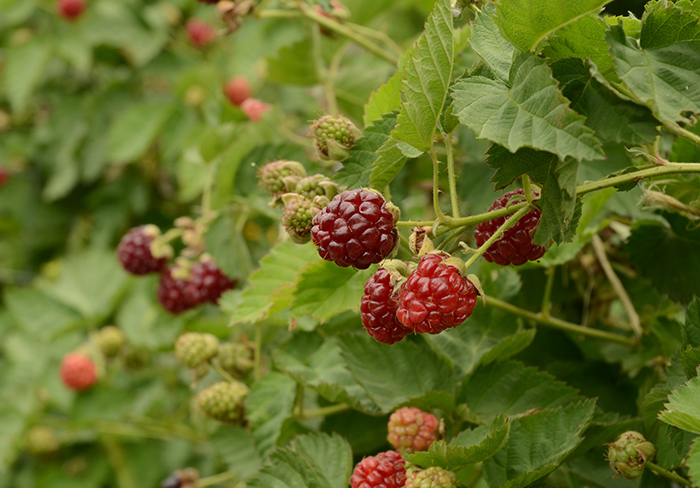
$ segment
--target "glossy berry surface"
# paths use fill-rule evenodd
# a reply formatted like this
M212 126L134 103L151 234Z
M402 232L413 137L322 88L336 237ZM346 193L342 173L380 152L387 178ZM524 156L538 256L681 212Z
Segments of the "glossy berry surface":
M85 0L59 0L57 5L59 14L64 18L68 20L74 20L81 16L86 7Z
M142 275L154 272L160 272L165 266L167 262L167 257L156 258L152 255L151 248L151 244L153 240L159 233L156 227L148 225L134 228L127 232L122 238L117 249L117 256L124 269L132 274L138 275Z
M445 257L438 254L426 254L420 261L416 270L412 273L402 287L397 315L401 323L418 333L436 334L452 327L458 326L471 315L475 306L477 297L476 288L468 279L464 278L456 267L443 263Z
M97 380L97 369L93 360L87 356L79 353L69 353L63 359L60 368L60 375L63 382L68 388L78 391L81 391L89 388L95 384Z
M251 121L257 122L262 118L263 114L270 110L271 106L259 100L252 98L247 98L241 103L240 108Z
M198 19L191 19L186 23L186 28L190 41L197 47L203 47L213 42L216 38L216 32L212 26Z
M350 479L351 488L404 488L406 477L405 462L402 456L398 452L390 450L373 456L366 457L356 465Z
M379 342L386 344L393 344L401 340L413 330L401 324L396 315L399 293L394 291L390 273L381 266L377 271L366 283L364 287L364 295L361 300L361 318L363 324L370 336Z
M235 106L239 106L252 95L250 86L246 78L238 76L229 80L225 86L225 94L229 101Z
M435 415L421 410L415 407L403 407L392 414L389 418L387 439L398 452L402 453L428 450L430 446L437 438L437 433L439 425L439 421Z
M526 214L513 226L505 231L500 239L496 240L483 255L486 260L504 266L512 264L517 266L540 258L546 253L546 247L535 245L532 240L532 235L535 231L541 216L541 211L535 208ZM474 233L477 245L481 246L498 230L509 216L503 216L485 222L479 223ZM504 195L496 200L488 211L498 210L505 207L510 200L512 204L518 202L510 199L521 194L524 201L524 192L521 188Z
M387 209L387 205L381 195L372 191L364 190L348 190L337 196L314 218L312 232L313 243L318 247L318 253L323 259L331 261L342 267L352 266L358 269L366 269L372 264L381 262L392 252L398 239L398 234L395 224L395 216Z
M197 303L203 303L207 302L216 303L222 294L226 291L232 289L236 286L237 281L232 279L225 275L217 265L211 260L204 260L193 265L190 271L190 280L192 291L192 299Z
M193 296L190 280L177 278L172 275L173 266L162 272L157 294L158 300L165 309L171 313L175 314L179 314L198 305Z

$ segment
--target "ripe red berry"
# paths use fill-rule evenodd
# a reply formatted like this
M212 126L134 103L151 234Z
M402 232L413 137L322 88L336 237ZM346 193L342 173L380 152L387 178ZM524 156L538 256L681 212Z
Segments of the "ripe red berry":
M260 120L263 114L270 110L271 106L259 100L249 97L242 102L240 106L241 109L246 115L250 120L256 122Z
M165 266L167 262L167 257L157 258L152 255L151 248L151 243L155 237L160 234L160 230L154 225L147 225L134 228L124 235L119 244L117 250L117 257L126 271L136 275L142 275L154 272L160 272Z
M350 479L351 488L403 488L406 481L406 477L405 462L400 453L390 450L373 456L366 457L356 465Z
M186 25L186 30L190 40L196 47L202 47L211 43L216 39L216 32L212 26L198 19L189 19Z
M413 331L401 323L396 316L399 293L395 292L390 273L384 267L380 267L377 271L366 283L364 289L364 295L361 300L361 316L362 322L370 336L379 342L387 344L394 344Z
M95 364L91 358L79 353L69 353L63 359L60 368L60 374L63 382L68 388L79 391L89 388L97 382L97 369Z
M381 262L393 251L398 239L398 233L395 224L398 219L394 212L389 208L380 194L369 190L347 190L333 199L313 220L312 237L314 243L318 248L318 253L323 259L331 261L342 267L352 266L359 269L366 269L372 264Z
M403 407L392 414L389 420L388 427L388 434L387 439L398 452L402 453L428 450L430 446L437 438L437 431L439 426L439 422L436 416L430 413L425 412L415 407Z
M483 255L486 260L504 266L511 264L518 265L541 258L546 253L546 248L533 243L532 236L538 225L541 215L541 210L534 208L523 216L515 225L506 230L500 238L493 243ZM498 229L509 216L503 216L478 224L474 234L478 246L483 245ZM509 201L516 195L525 195L521 188L504 195L496 200L488 211L497 210L506 207Z
M219 267L212 260L208 259L194 264L190 271L191 292L195 303L202 303L207 302L216 303L222 294L226 291L232 289L236 286L237 281L231 279L223 273Z
M228 81L225 86L225 94L229 100L234 105L239 106L247 99L251 96L251 88L246 78L239 76L237 76Z
M397 315L401 323L418 333L437 334L448 328L458 326L471 315L476 303L477 297L476 289L472 283L462 275L459 269L452 265L443 263L445 256L438 254L426 254L420 261L416 270L412 273L402 287Z
M164 308L171 313L179 314L200 304L195 299L192 292L191 281L187 279L178 278L173 276L173 272L179 268L171 267L162 272L157 295L159 301Z
M74 20L81 16L86 7L84 0L58 0L57 4L57 8L60 15L64 18L68 20Z

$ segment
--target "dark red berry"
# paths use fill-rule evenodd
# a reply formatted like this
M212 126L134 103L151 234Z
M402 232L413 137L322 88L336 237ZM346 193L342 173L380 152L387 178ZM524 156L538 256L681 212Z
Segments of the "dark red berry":
M155 225L147 225L131 229L128 233L124 235L117 249L117 257L126 271L136 275L142 275L154 272L160 272L165 266L167 262L167 257L156 258L152 255L151 248L151 243L155 237L161 233Z
M179 269L175 267L170 267L162 272L157 295L159 301L164 308L171 313L176 314L181 313L200 304L195 300L192 292L191 281L187 279L178 278L173 276L173 272Z
M376 273L366 282L364 289L364 295L361 300L361 316L362 322L370 336L379 342L387 344L393 344L401 340L413 330L401 324L396 315L399 293L395 292L390 273L381 266Z
M546 248L533 243L532 236L538 225L541 215L541 210L534 208L523 216L515 225L506 230L500 238L493 243L483 255L486 260L504 266L512 264L517 266L540 258L546 253ZM478 246L483 245L500 227L509 216L503 216L478 224L474 234ZM521 188L504 195L496 200L488 211L498 210L505 207L514 196L522 195L524 200L524 192Z
M202 47L211 43L216 39L216 32L212 26L198 19L190 19L185 26L190 40L196 47Z
M446 257L439 254L426 254L420 261L417 268L409 277L402 287L399 299L399 307L397 311L397 316L401 323L418 333L437 334L448 328L458 326L471 315L477 301L477 291L473 284L463 276L458 268L452 265L443 263Z
M318 248L318 253L323 259L331 261L342 267L352 266L359 269L366 269L372 264L381 262L393 251L398 239L398 233L395 224L397 219L380 194L367 190L348 190L335 197L313 220L312 237L314 243Z
M227 97L233 105L239 106L247 99L251 97L251 88L246 78L239 76L237 76L228 81L224 90Z
M65 356L61 362L60 371L61 378L63 382L68 388L79 391L87 389L94 385L97 380L97 369L95 364L92 359L85 355L78 353L70 353Z
M68 20L74 20L81 16L86 7L84 0L58 0L57 6L59 14L64 18Z
M197 303L211 302L216 303L222 294L226 291L232 289L236 286L237 282L224 274L212 260L208 259L194 264L190 271L190 281L192 290L193 300Z
M356 465L350 479L351 488L403 488L406 481L406 477L405 462L400 453L390 450L373 456L366 457Z

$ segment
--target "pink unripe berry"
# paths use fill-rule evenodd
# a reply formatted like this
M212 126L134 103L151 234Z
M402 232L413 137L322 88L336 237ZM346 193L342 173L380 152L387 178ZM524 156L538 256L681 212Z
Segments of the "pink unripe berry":
M251 96L251 88L246 78L238 76L229 80L225 86L225 94L231 103L236 106L241 106L241 104Z
M271 106L259 100L252 98L248 98L242 102L240 106L241 109L246 115L250 120L256 122L260 120L263 114L270 110Z
M57 8L60 15L64 18L68 20L74 20L81 16L86 7L84 0L58 0L57 4Z
M216 32L212 26L198 19L190 19L185 26L190 40L196 47L202 47L211 43L216 39Z

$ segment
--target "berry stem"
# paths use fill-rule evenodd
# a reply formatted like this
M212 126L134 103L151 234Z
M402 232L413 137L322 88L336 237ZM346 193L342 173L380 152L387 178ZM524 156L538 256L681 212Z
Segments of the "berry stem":
M369 37L379 40L389 47L399 56L403 55L405 51L401 46L388 35L385 32L376 30L362 25L349 22L345 23L360 34Z
M225 381L232 383L237 381L229 374L229 373L225 371L217 361L210 360L209 363Z
M541 309L541 313L543 317L549 317L550 309L551 305L550 300L552 291L556 267L546 268L545 272L547 279L544 290Z
M640 337L643 333L640 318L635 309L633 304L622 283L612 267L605 250L604 243L597 234L592 237L592 243L594 251L607 278L621 302L630 322L630 325L635 336Z
M492 306L523 317L533 321L550 327L580 335L601 339L633 347L634 341L626 337L596 329L585 327L552 317L546 316L541 313L532 312L495 298L488 296L485 298L487 306Z
M136 484L127 464L122 447L118 440L114 436L108 435L104 435L99 439L106 454L106 456L114 472L116 480L116 484L118 488L137 488Z
M232 470L228 471L214 475L202 478L197 481L195 485L197 488L201 488L218 484L222 483L226 481L238 479L239 475L238 471Z
M484 244L478 248L465 264L465 268L468 269L480 257L485 253L494 242L500 238L505 231L511 227L522 218L525 214L531 210L531 207L528 205L522 208L508 218Z
M664 165L640 170L612 177L605 178L578 186L577 191L578 196L584 195L591 192L641 179L647 177L651 177L674 174L700 173L700 163L669 163Z
M439 205L439 161L436 154L434 147L431 147L430 152L433 164L433 205L437 220L442 221L447 221L447 217L443 213Z
M349 406L345 404L338 404L314 409L309 409L300 411L296 408L294 414L296 418L305 419L325 417L350 410Z
M523 174L521 178L523 186L524 193L527 201L530 205L534 206L535 197L534 196L531 185L531 181L529 175Z
M452 216L455 218L460 218L458 195L457 196L454 153L451 134L445 134L443 135L447 152L447 159L448 177L452 211Z
M647 461L645 464L654 474L665 477L683 485L690 487L694 487L694 485L686 479L682 477L676 473L665 469L652 462Z
M681 137L683 137L689 140L697 145L700 145L700 136L682 127L675 123L665 121L662 122L663 126L671 132Z

